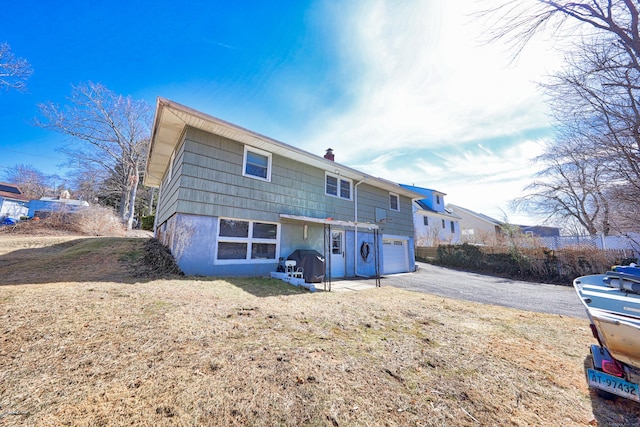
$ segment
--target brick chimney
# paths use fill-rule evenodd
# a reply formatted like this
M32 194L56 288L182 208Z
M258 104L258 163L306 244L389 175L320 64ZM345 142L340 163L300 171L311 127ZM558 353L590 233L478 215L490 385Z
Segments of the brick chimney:
M329 160L334 161L334 157L333 150L330 148L328 148L325 153L324 158Z

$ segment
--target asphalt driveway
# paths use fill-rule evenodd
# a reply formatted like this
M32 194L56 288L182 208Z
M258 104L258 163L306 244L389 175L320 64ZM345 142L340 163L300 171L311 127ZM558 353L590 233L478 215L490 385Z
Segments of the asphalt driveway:
M382 279L382 286L389 286L451 298L509 307L518 309L576 317L586 318L585 310L573 286L567 286L525 282L461 271L435 266L430 264L417 262L418 268L417 272L387 276Z

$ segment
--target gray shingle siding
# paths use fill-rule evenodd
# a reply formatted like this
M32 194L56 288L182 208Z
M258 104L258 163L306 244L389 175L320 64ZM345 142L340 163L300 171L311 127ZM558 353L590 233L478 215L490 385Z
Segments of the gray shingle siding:
M265 221L280 222L280 213L321 218L331 217L337 220L354 221L355 202L325 195L325 171L276 155L272 156L271 182L264 181L243 176L242 171L244 148L243 144L193 128L187 128L184 139L176 152L171 182L163 184L158 222L160 224L176 213L237 218L248 218ZM381 225L383 233L409 236L413 236L413 229L411 201L404 196L400 196L400 213L388 209L389 192L369 185L365 182L358 186L358 222L375 222L375 207L386 207L388 221ZM352 187L352 198L356 191Z

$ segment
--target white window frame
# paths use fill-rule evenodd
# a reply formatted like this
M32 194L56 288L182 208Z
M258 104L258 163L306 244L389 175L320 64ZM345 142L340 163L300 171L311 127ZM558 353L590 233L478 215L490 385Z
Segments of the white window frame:
M341 175L325 172L325 195L338 198L345 200L353 200L353 181L350 179L339 176ZM332 177L337 180L337 184L336 188L337 194L332 194L328 192L327 183L327 177ZM348 198L341 196L341 188L343 182L348 183L349 185L349 196Z
M243 162L242 171L243 176L264 181L271 182L272 160L272 153L245 145L244 148ZM267 169L266 178L264 177L253 175L246 172L248 153L250 152L262 156L267 157Z
M281 228L279 223L264 221L232 218L222 217L218 218L217 234L215 239L214 252L214 264L218 265L229 264L262 264L277 263L279 257ZM247 243L247 252L244 259L218 259L218 245L220 242L235 243ZM248 232L248 237L236 237L220 236L221 222L222 220L236 221L240 221L249 223ZM275 255L273 259L251 259L253 243L260 243L275 244ZM253 238L253 228L255 223L276 225L276 239Z
M400 198L398 194L389 192L389 209L395 211L400 211ZM392 198L395 198L396 202L396 208L393 207L392 202Z

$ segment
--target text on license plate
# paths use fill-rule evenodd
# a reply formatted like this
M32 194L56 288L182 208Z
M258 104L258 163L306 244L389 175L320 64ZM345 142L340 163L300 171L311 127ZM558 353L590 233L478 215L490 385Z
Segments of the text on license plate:
M638 384L628 382L621 378L616 377L597 370L589 369L587 371L589 385L608 392L636 401L640 401L640 392Z

